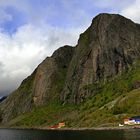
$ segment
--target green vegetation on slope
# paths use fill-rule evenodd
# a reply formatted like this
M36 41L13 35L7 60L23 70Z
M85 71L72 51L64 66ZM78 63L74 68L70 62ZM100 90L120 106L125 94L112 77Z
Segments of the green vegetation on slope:
M33 112L26 113L12 120L11 121L8 125L12 126L29 127L45 127L53 125L59 123L57 122L65 121L67 127L83 127L106 126L113 126L117 125L122 122L125 117L133 116L136 115L140 115L139 111L140 107L139 105L140 103L140 63L138 62L134 64L133 68L126 72L120 75L117 75L114 79L110 79L105 83L101 82L94 85L86 85L84 86L85 90L92 90L95 95L91 98L86 100L85 102L80 104L81 105L62 105L58 102L52 103L47 106L40 107L38 108L33 108L35 109L31 111Z
M105 85L103 82L93 85L88 85L84 86L85 89L92 90L92 91L97 94L95 95L91 98L86 100L85 102L80 105L80 112L78 117L77 120L80 120L79 123L74 123L78 121L72 121L75 122L71 125L79 127L88 126L92 127L94 126L98 126L102 124L114 125L116 123L122 122L123 118L135 115L140 115L139 110L140 88L139 90L140 84L140 66L138 61L131 70L120 75L117 75L114 79L110 79Z
M52 103L46 106L38 107L39 108L34 108L31 112L27 113L25 113L19 116L14 119L9 123L6 125L13 127L30 127L28 128L35 127L48 127L59 123L60 122L65 121L68 116L70 116L69 113L74 112L76 113L77 108L75 106L69 105L63 106L59 103L55 102L56 103Z

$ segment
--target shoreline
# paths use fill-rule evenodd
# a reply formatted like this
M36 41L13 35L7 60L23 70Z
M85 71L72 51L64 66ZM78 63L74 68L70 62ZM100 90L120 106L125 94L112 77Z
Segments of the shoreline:
M87 128L89 127L77 128L54 128L56 129L48 128L44 128L34 127L30 128L22 127L8 127L4 126L6 127L0 127L0 129L6 129L21 130L39 130L54 131L82 131L93 130L97 131L95 130L125 130L136 129L140 129L140 126L129 126L115 127L95 127Z

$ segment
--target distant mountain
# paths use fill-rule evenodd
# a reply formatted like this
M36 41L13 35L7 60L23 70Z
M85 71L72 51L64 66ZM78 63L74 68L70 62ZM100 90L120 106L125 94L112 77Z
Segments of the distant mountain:
M62 47L55 51L51 57L47 57L35 70L32 74L23 81L19 88L12 93L0 106L1 110L2 123L8 126L33 127L46 127L57 124L58 122L65 121L67 127L82 127L105 126L114 126L121 122L123 118L135 115L140 115L139 110L140 106L139 102L140 98L140 25L135 23L128 19L120 15L112 14L100 14L94 18L90 27L85 32L81 34L78 43L75 47L67 46Z
M4 96L0 98L0 103L6 99L7 97L8 96Z

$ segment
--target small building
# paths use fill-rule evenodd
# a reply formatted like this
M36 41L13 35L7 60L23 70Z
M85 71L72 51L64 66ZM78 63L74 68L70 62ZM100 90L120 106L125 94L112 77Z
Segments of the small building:
M133 117L124 119L124 124L129 125L133 125L140 124L140 116L135 116Z
M60 128L65 127L65 122L60 122L60 123L49 127L52 129L56 129Z
M124 120L124 124L129 124L129 118L125 118Z
M61 128L65 126L65 122L61 122L58 124L59 128Z
M135 116L130 118L135 121L135 124L140 124L140 116Z
M52 129L56 129L60 126L56 125L52 125L54 126L51 126L48 128Z

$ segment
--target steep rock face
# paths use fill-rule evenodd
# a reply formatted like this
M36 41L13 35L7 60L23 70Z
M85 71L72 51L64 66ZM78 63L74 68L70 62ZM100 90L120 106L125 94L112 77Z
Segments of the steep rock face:
M76 103L80 103L86 98L95 94L96 91L91 92L84 89L85 85L95 84L101 82L106 82L109 78L113 78L116 75L128 70L131 66L140 56L139 51L140 53L140 25L134 23L130 20L123 17L119 15L109 14L101 14L94 18L91 25L84 33L80 35L80 38L76 47L75 53L72 59L69 67L66 81L64 89L61 95L61 99L65 102Z
M74 51L74 48L69 46L65 46L65 47L58 49L52 56L52 57L45 59L39 66L36 73L35 80L33 86L33 100L36 105L42 105L59 98L61 92L63 88L65 81L66 73Z
M55 51L51 57L47 57L37 68L33 73L32 75L28 77L22 82L20 87L7 98L1 105L1 109L3 113L2 116L3 120L1 121L5 122L24 112L30 111L34 106L37 106L47 104L51 101L53 101L58 100L61 92L63 88L65 81L66 73L73 54L75 48L68 46L64 46Z
M129 70L135 61L140 60L140 25L134 23L130 20L123 17L119 15L109 14L101 14L94 18L91 25L84 33L80 35L77 46L74 48L69 46L65 46L55 51L52 57L47 57L37 68L33 73L33 74L23 81L20 87L14 92L2 103L0 107L2 111L2 121L6 122L24 112L30 111L34 106L46 105L52 102L60 100L64 103L73 103L77 104L83 102L86 98L94 95L99 91L95 90L91 91L84 87L90 85L95 85L95 86L99 83L105 83L109 80L122 73Z

